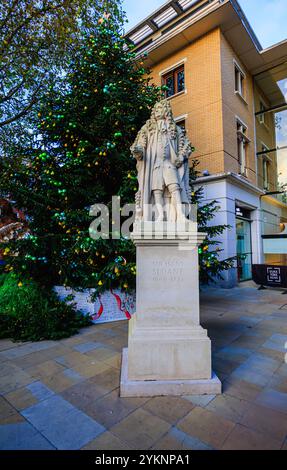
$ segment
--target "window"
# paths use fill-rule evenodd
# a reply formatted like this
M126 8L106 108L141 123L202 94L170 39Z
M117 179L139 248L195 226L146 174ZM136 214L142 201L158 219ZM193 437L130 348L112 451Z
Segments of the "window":
M177 126L178 126L184 130L186 129L186 123L185 119L181 119L178 121L176 121Z
M262 145L262 152L266 152L266 154L262 154L262 159L263 157L262 163L263 183L263 188L268 191L270 188L269 174L270 172L270 159L268 155L269 150L268 147L263 144Z
M235 74L235 92L239 94L242 98L244 95L244 86L245 76L244 74L237 64L235 62L234 66Z
M239 120L237 120L237 147L238 153L239 169L239 173L245 176L246 176L246 162L247 146L250 141L247 136L247 127Z
M163 85L167 86L166 95L167 98L171 97L185 90L185 80L184 65L181 66L163 75Z
M259 121L261 124L265 124L265 112L267 108L266 107L262 101L260 101L260 111L263 113L259 115Z

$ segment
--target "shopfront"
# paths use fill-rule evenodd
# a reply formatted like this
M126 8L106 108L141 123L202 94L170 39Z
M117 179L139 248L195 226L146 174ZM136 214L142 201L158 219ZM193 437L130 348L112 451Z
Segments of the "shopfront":
M244 281L252 279L252 238L251 231L251 211L249 210L238 207L236 207L236 229L237 251L237 259L238 281Z

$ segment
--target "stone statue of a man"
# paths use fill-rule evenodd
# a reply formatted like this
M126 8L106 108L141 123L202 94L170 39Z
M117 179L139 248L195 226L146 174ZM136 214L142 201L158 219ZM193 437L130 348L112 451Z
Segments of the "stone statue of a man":
M150 118L139 132L135 141L131 148L132 155L137 159L139 190L136 196L136 220L150 221L154 220L163 221L186 221L186 214L190 203L191 193L189 182L189 167L188 160L192 152L192 147L184 130L175 124L169 101L164 100L157 103L154 107Z

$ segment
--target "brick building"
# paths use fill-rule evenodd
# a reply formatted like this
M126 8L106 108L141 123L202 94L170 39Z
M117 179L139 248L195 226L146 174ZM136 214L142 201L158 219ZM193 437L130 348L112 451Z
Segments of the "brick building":
M259 263L287 264L287 255L282 253L264 253L262 235L280 232L287 221L287 203L282 189L287 180L287 83L287 40L266 49L262 48L241 8L236 0L177 0L168 2L128 32L126 36L133 44L138 57L144 60L151 69L154 83L168 85L167 97L171 100L175 118L185 128L196 150L194 155L199 161L202 174L197 183L204 187L205 200L218 199L220 207L216 222L228 224L232 227L222 238L225 258L238 255L238 266L226 274L223 286L232 287L240 280L251 279L251 265Z

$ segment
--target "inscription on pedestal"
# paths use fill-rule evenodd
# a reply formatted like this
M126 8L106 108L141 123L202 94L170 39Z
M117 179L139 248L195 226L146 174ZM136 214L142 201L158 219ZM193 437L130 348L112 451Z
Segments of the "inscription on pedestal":
M152 280L155 282L183 282L183 261L177 258L172 258L172 257L166 260L158 259L153 260L152 265Z

